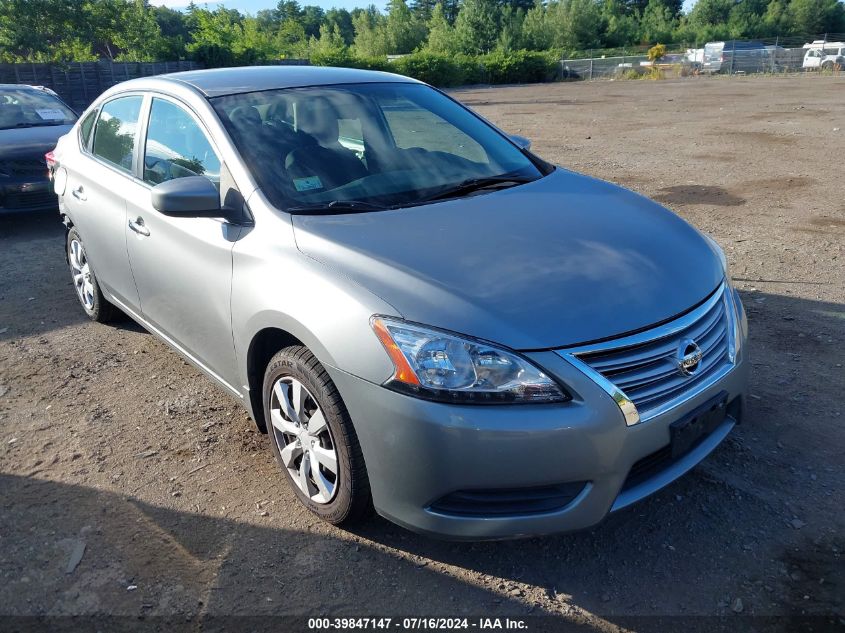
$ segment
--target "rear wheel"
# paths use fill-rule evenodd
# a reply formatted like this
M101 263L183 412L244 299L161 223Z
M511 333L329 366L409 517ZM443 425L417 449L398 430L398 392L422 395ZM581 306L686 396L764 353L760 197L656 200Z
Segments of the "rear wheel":
M68 231L66 246L67 250L67 257L76 294L83 309L89 318L97 322L105 323L113 320L120 314L118 309L106 300L101 291L95 275L87 256L84 244L78 232L73 228Z
M292 346L279 351L271 360L266 370L263 391L264 412L274 454L297 497L314 514L335 525L349 524L369 514L371 503L369 483L359 442L348 413L339 393L325 370L306 347Z

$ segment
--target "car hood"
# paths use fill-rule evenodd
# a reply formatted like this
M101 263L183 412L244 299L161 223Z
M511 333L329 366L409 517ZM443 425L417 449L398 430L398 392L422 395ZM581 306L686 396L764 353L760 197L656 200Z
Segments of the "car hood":
M56 147L58 139L71 129L73 125L56 125L25 128L4 129L0 130L0 159L42 156Z
M563 347L635 331L680 315L706 298L724 279L720 259L700 233L676 215L644 197L623 188L559 168L545 178L511 189L406 209L359 214L292 216L297 245L302 252L350 278L395 307L405 319L493 341L521 350Z

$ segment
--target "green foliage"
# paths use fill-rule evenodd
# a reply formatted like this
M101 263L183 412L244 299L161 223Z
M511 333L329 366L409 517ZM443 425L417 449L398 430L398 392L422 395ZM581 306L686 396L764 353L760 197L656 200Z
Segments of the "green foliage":
M387 55L389 51L387 43L386 18L372 5L365 10L351 15L355 33L354 43L353 47L356 54L363 57L378 57Z
M661 0L649 0L642 17L640 27L641 36L643 40L649 42L670 40L674 31L677 26L677 21L670 8Z
M435 86L446 87L476 83L516 83L548 81L554 77L557 71L557 57L549 54L522 50L507 52L499 50L480 56L474 57L463 55L445 55L423 51L402 57L390 64L390 71L418 79Z
M445 87L461 85L465 83L467 77L466 68L457 62L454 56L423 51L395 60L390 66L390 71L417 79L430 84Z
M707 41L782 36L800 39L845 32L845 3L841 0L697 0L688 14L681 14L682 0L388 0L386 13L373 5L348 11L301 4L295 0L279 0L275 7L250 15L214 3L199 5L191 3L184 12L150 4L149 0L0 0L0 61L86 61L100 58L136 61L195 59L209 67L254 64L286 58L311 58L312 63L398 70L442 86L485 81L536 81L555 73L554 58L587 56L597 48L609 56L628 47L665 42L681 42L700 47ZM387 55L407 55L388 66Z
M455 36L458 49L465 54L477 54L491 51L495 46L498 34L498 6L495 0L464 0L455 22Z
M496 51L480 57L479 61L487 83L497 84L508 83L520 83L543 82L554 78L556 73L559 59L546 53L522 50L508 52Z
M426 51L437 54L452 54L457 52L457 44L455 40L454 28L447 20L442 3L437 3L432 12L431 18L428 23L428 39L425 48Z
M393 54L404 54L412 52L424 42L426 35L425 24L417 19L411 12L404 0L390 0L388 4L388 13L384 28L386 39L387 51Z

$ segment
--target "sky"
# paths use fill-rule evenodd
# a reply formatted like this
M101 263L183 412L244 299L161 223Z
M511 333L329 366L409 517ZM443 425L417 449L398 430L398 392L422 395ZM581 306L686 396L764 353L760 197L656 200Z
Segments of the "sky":
M194 0L198 6L207 6L212 9L223 3L228 8L237 9L243 13L255 14L260 10L274 8L277 4L277 0L228 0L222 3L212 2L205 3L199 0ZM386 0L300 0L300 4L315 4L327 9L335 7L340 8L352 9L365 6L372 3L382 9L386 4ZM190 0L152 0L150 4L163 5L177 9L186 7ZM684 0L684 10L688 11L696 0Z

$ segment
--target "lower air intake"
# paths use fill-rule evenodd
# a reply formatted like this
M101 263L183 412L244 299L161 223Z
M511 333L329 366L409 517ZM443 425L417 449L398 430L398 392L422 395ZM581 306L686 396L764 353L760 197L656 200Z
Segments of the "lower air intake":
M512 489L489 489L457 491L444 496L430 505L429 510L440 514L471 517L498 517L555 512L563 508L573 501L583 489L587 482L572 482L558 485Z

